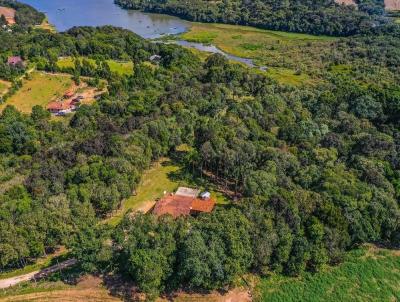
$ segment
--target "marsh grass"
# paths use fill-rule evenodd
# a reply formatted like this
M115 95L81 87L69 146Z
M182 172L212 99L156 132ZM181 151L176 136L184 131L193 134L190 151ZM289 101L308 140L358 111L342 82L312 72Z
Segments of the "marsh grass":
M340 265L336 267L330 267L326 271L315 274L307 273L298 278L292 278L274 275L271 277L262 280L259 287L261 295L261 301L276 302L306 301L319 302L364 301L399 301L400 297L400 257L397 251L379 249L373 246L368 246L353 251L347 254L345 261Z

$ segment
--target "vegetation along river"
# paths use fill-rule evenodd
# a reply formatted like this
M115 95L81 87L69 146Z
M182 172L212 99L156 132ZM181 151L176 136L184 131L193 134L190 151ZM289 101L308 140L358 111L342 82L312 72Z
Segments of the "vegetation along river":
M50 23L54 25L58 31L64 31L74 26L96 26L111 25L128 29L145 38L151 39L155 39L165 35L174 35L182 33L186 31L190 28L190 23L181 19L167 15L153 14L130 10L125 10L114 4L114 0L21 0L21 1L34 7L40 11L46 13ZM216 47L212 45L206 45L184 41L175 41L174 43L187 47L195 48L206 52L223 54L231 60L243 63L250 67L256 67L251 59L242 58L227 54Z

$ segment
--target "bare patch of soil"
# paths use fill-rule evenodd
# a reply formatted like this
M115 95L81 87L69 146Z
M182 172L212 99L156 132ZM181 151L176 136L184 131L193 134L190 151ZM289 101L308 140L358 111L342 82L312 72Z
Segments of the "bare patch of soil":
M400 11L400 0L385 0L385 6L386 10L395 11Z
M357 6L356 2L353 0L335 0L335 2L339 4L352 5Z

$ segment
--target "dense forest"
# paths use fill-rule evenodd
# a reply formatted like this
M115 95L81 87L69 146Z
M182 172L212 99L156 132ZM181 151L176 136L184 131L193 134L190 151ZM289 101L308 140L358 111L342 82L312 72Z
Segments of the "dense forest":
M191 21L206 22L215 22L232 24L249 25L261 28L293 32L339 36L347 36L367 32L379 25L384 24L388 21L384 18L384 0L357 0L358 9L353 6L338 5L334 0L320 0L316 1L310 0L299 1L295 0L258 0L254 1L242 0L211 1L205 0L115 0L116 3L125 8L142 10L152 12L171 14Z
M56 62L60 56L87 57L97 60L96 66L84 62L69 71L77 82L83 75L108 81L108 92L93 105L83 105L68 121L54 121L42 107L35 106L29 116L8 105L0 115L0 270L6 270L21 266L61 244L68 247L84 272L120 273L133 281L152 299L162 292L179 289L206 290L226 288L247 271L263 276L273 272L295 276L307 271L317 272L326 265L341 262L345 251L365 242L377 242L391 246L400 245L400 171L399 152L400 148L399 29L393 26L389 33L377 32L375 37L358 37L336 41L323 57L326 62L324 80L315 84L296 87L278 84L263 74L230 62L222 55L212 55L203 62L189 51L177 46L149 42L128 31L107 26L99 28L84 27L74 28L64 33L51 33L43 30L21 29L14 32L0 31L0 59L3 65L9 55L19 55L46 72L59 71ZM239 199L226 206L220 206L211 214L178 218L128 214L115 229L98 222L113 211L136 187L144 170L155 160L168 154L194 175L212 174L228 190L235 192ZM121 76L110 71L103 62L108 59L134 61L133 76ZM339 64L369 67L368 76L376 75L373 82L363 82L365 69L355 69L356 75L331 73L330 68ZM181 144L189 145L189 151L177 157L175 150ZM148 61L155 53L162 58L158 66ZM19 73L0 73L3 78L16 79ZM382 70L392 78L378 81Z

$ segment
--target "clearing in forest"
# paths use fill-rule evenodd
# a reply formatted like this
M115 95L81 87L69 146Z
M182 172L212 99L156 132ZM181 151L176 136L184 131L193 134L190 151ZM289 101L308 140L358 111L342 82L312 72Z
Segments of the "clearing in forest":
M11 83L3 80L0 80L0 96L6 93L8 89L11 85Z
M133 73L133 69L134 65L132 61L122 61L110 60L106 60L107 63L110 68L111 71L120 75L132 75ZM57 66L60 68L75 68L75 58L71 57L63 57L58 59ZM96 67L96 63L95 59L85 58L89 63L93 65L93 67ZM81 62L84 58L82 57L80 58Z
M104 221L114 226L120 222L126 212L132 210L136 212L140 211L146 213L152 209L156 202L156 200L164 196L164 192L170 193L175 192L178 187L183 186L195 188L204 189L199 183L199 181L190 175L183 173L181 167L174 163L168 158L163 158L153 164L148 170L143 173L142 179L134 195L122 202L122 208L112 217ZM212 198L216 200L218 205L226 204L230 202L224 195L216 190L211 190L209 187Z
M117 214L107 221L112 225L117 225L128 210L147 212L154 206L156 199L160 198L164 195L164 191L171 192L175 191L179 184L180 183L173 180L169 177L170 173L178 171L179 167L173 164L169 159L163 158L152 165L150 169L143 173L142 179L137 189L136 194L123 201L122 207Z
M4 109L8 105L13 105L19 110L25 113L29 113L32 111L32 107L36 105L40 105L44 107L52 100L62 96L64 93L74 85L70 75L50 74L39 72L32 72L27 79L23 79L23 84L21 88L3 104L0 105L0 111Z
M338 40L333 37L311 35L258 29L253 27L219 24L210 24L194 23L189 31L181 35L180 38L187 41L206 44L212 44L225 52L239 57L252 59L259 66L267 66L267 72L270 76L283 83L297 84L313 82L308 75L308 71L319 70L323 67L323 63L321 59L321 53L330 48L332 42Z
M353 250L346 255L344 263L336 267L329 267L325 271L315 274L307 273L298 278L293 278L275 275L261 281L259 288L262 301L274 302L283 301L291 302L298 301L330 302L349 301L399 301L400 297L400 255L398 251L382 249L369 245L357 250Z
M356 0L335 0L336 3L341 4L348 5L352 5L357 6L356 2L354 1Z

